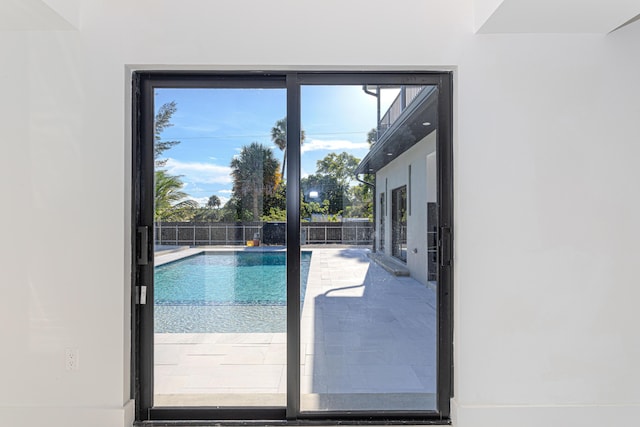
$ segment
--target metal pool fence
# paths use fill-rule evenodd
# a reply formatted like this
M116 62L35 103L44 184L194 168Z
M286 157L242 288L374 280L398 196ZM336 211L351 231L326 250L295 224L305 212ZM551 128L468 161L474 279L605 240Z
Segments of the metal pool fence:
M182 245L197 246L222 245L226 246L243 245L256 237L261 240L261 244L285 245L286 224L282 222L278 223L247 222L229 223L212 222L208 223L176 222L155 223L155 244L160 245ZM332 244L371 245L373 241L373 223L366 221L347 221L343 222L310 222L301 224L301 244Z

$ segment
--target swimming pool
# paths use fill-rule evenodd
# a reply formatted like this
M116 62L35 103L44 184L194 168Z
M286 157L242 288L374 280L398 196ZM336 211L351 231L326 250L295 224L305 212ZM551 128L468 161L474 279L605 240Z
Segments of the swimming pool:
M156 267L154 277L155 331L161 333L192 332L196 333L241 332L286 332L286 252L250 251L219 252L206 252ZM304 250L301 254L301 305L304 298L311 256L311 252Z

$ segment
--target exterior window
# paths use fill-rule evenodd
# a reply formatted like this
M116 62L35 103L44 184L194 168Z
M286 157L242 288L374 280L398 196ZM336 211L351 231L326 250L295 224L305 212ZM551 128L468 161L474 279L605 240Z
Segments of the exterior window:
M384 252L385 248L385 232L386 212L385 193L380 193L380 204L379 227L379 248L380 252Z
M408 215L411 216L411 212L412 196L411 198L412 190L412 166L408 164Z
M403 186L392 191L392 255L405 263L407 260L407 187Z

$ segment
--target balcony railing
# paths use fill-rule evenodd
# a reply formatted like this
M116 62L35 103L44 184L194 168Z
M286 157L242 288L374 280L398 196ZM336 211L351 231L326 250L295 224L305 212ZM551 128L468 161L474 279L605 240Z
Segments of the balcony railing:
M401 86L399 93L385 114L381 118L378 127L378 139L396 122L403 112L426 86Z

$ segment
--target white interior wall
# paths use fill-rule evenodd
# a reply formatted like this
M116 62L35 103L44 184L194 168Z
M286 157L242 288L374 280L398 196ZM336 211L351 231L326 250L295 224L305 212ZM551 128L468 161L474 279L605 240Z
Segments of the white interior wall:
M640 200L636 186L640 179L637 119L640 115L640 58L637 54L640 26L634 24L611 35L473 35L474 18L471 0L406 0L396 9L379 0L326 1L311 5L293 0L217 2L206 0L83 1L77 31L1 31L0 44L2 55L0 118L3 130L1 166L3 242L0 259L0 340L3 344L0 368L0 424L15 426L109 426L130 424L131 406L128 395L130 144L127 67L233 69L455 69L455 385L454 414L456 427L633 425L640 415L639 315L634 303L640 298L637 276ZM80 369L69 373L64 367L64 348L80 350Z

